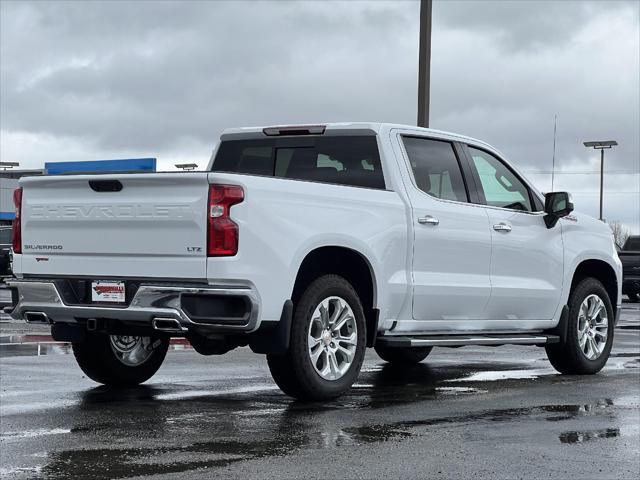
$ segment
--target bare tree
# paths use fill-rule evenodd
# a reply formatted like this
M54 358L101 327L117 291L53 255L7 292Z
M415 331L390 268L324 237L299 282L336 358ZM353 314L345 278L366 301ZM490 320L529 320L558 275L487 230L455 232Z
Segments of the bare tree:
M614 237L614 241L618 249L621 249L626 241L630 234L629 230L619 221L612 221L608 223L611 229L613 237Z

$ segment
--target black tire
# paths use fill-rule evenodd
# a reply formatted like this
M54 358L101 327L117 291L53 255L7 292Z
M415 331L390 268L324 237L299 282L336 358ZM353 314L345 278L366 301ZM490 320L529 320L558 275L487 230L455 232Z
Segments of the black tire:
M550 362L557 371L564 374L575 374L580 375L597 373L603 368L607 361L611 350L614 334L614 315L610 299L602 283L594 278L585 278L577 284L570 295L568 304L569 310L567 322L567 337L563 343L549 345L545 347ZM593 360L587 358L579 346L578 331L578 319L580 307L584 300L593 293L603 301L607 315L607 339L603 350L599 357Z
M627 296L630 301L634 303L638 302L640 299L640 297L638 293L636 292L632 293L628 293Z
M420 363L423 360L429 355L433 347L401 348L386 347L381 345L376 345L374 348L379 357L384 361L395 364L403 364L407 365Z
M364 312L359 298L353 287L342 277L335 275L324 275L311 283L295 304L291 328L289 348L284 355L267 354L268 365L274 380L284 393L299 400L318 401L336 398L348 390L355 381L360 371L364 359L366 336L366 326ZM352 362L343 376L335 380L328 380L320 376L313 366L308 349L308 332L314 310L325 299L332 296L340 297L346 301L353 312L356 326L356 347Z
M75 358L79 366L88 377L101 384L119 386L128 386L137 385L144 382L153 376L161 366L166 355L169 345L169 338L162 336L150 336L149 348L153 350L147 359L136 366L129 366L122 362L116 355L111 343L110 335L93 333L87 335L85 341L80 343L73 343L72 347Z

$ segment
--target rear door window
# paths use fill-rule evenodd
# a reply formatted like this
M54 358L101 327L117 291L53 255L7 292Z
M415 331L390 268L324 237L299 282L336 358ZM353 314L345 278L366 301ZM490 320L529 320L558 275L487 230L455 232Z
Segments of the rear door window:
M415 137L403 137L403 142L408 155L416 184L419 189L436 198L464 202L468 201L465 185L460 165L451 142Z
M375 136L328 136L290 139L284 138L236 140L223 141L213 162L212 171L259 175L379 189L385 189L385 183Z

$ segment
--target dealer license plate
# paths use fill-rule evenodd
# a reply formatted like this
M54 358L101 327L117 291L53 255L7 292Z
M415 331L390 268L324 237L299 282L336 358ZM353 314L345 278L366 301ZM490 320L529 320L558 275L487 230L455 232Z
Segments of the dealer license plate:
M121 303L125 303L125 283L121 281L92 281L92 301L95 302Z

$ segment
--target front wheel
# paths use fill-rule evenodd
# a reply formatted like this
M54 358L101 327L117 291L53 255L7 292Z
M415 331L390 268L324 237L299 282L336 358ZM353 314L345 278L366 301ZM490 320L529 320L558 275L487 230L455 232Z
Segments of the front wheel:
M85 342L73 344L73 352L79 366L88 377L97 382L107 385L129 386L140 384L152 377L160 367L167 353L169 342L168 337L152 336L145 337L112 335L92 333L87 335Z
M603 285L597 280L593 278L585 278L574 288L570 295L568 304L569 310L567 321L567 332L565 342L558 344L551 344L545 347L549 359L554 368L562 374L593 374L599 372L607 362L612 347L614 331L614 315L610 299Z
M296 303L291 329L289 350L283 355L267 355L268 364L273 378L282 391L288 395L301 400L324 400L338 397L350 388L358 376L365 355L365 319L363 309L356 291L345 279L336 275L325 275L312 282Z

